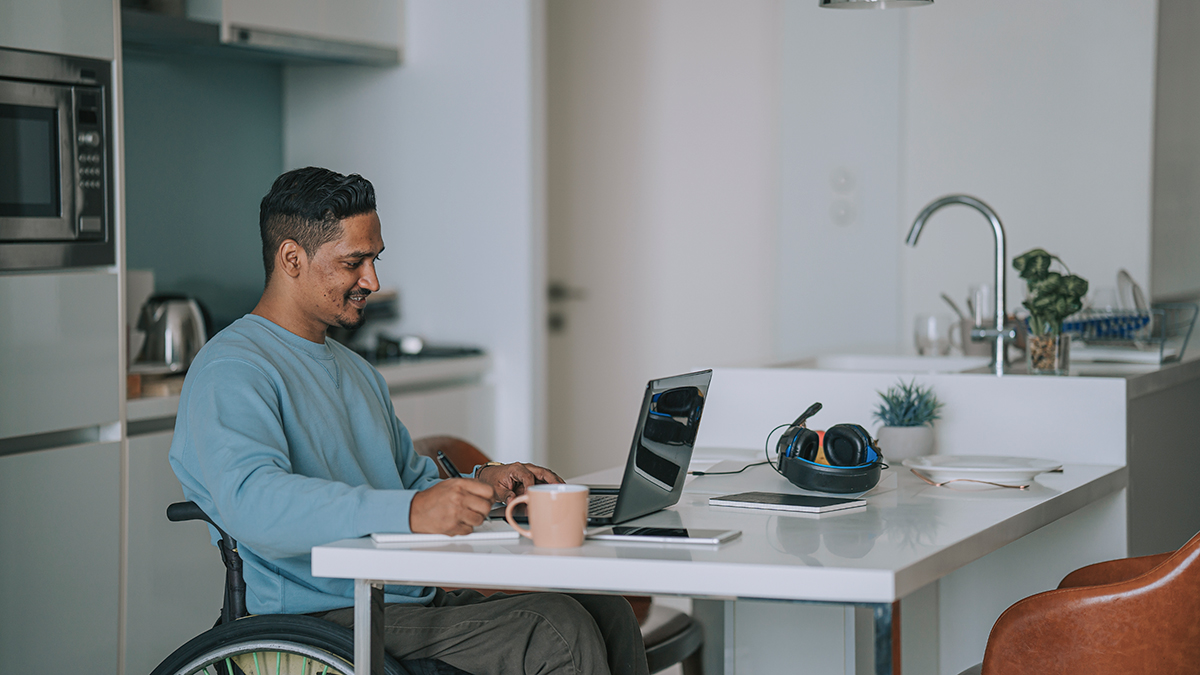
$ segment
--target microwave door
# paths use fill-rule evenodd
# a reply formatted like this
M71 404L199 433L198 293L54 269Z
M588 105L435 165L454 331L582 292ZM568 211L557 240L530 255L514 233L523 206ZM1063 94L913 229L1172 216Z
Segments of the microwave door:
M0 80L0 242L39 242L68 241L77 239L74 180L74 129L72 87L7 80Z

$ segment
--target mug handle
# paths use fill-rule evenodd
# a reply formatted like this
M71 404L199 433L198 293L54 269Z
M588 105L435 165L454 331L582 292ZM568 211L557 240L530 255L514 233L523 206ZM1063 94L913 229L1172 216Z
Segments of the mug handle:
M530 530L520 527L513 519L512 514L514 507L519 504L528 502L528 494L524 494L511 499L508 503L505 510L505 519L508 524L522 536L532 539L532 534Z

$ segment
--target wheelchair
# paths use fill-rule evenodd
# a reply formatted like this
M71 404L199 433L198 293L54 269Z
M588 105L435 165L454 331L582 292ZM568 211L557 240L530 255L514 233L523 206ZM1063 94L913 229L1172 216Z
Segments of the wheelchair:
M220 617L214 627L189 641L170 655L153 671L152 675L354 675L354 639L352 630L330 622L304 615L249 615L246 608L246 588L236 541L219 527L193 501L170 504L166 516L173 522L202 520L215 527L221 538L218 545L226 571L224 597ZM469 675L441 661L429 659L399 661L386 654L384 668L386 675Z

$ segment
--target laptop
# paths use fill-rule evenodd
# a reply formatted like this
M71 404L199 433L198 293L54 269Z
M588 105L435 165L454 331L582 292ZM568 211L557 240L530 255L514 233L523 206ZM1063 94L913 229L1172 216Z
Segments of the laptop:
M649 381L647 385L621 483L618 489L592 487L589 502L588 525L616 525L676 504L681 496L711 378L712 370L707 370ZM514 509L514 518L524 521L522 505ZM504 518L504 509L500 507L492 512L491 517Z

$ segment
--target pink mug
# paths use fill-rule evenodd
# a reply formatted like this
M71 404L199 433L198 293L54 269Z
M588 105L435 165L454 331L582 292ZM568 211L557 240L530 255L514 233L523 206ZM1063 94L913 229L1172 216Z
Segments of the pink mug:
M505 520L521 535L532 539L535 546L550 548L571 548L582 546L586 529L589 491L587 486L568 484L537 484L527 488L524 494L509 500L505 513ZM515 523L512 515L514 507L525 502L530 529L524 529Z

